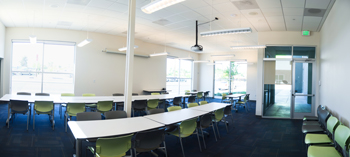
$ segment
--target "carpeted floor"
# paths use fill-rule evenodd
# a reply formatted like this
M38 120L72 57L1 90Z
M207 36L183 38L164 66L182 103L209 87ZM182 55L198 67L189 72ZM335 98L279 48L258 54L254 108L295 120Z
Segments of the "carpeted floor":
M196 136L191 136L183 140L184 147L186 156L191 157L201 157L205 156L210 157L214 156L217 157L272 157L276 156L287 157L299 157L306 156L306 148L302 143L301 120L290 120L264 119L255 116L255 102L249 102L252 108L247 114L243 108L239 108L238 112L233 112L233 124L229 116L229 133L227 133L225 128L224 123L219 123L221 137L216 143L211 128L206 129L210 135L206 139L207 149L200 152ZM36 116L36 127L35 132L32 128L32 121L30 124L29 131L26 131L26 115L18 115L8 130L5 124L7 116L7 105L3 103L0 107L0 156L9 157L29 157L33 156L48 157L59 157L72 156L74 152L73 145L74 140L72 135L69 131L65 134L63 121L58 114L58 106L55 115L56 126L54 131L51 129L49 120L47 115ZM177 136L166 135L166 141L168 152L168 156L173 157L182 156L181 148ZM144 153L137 156L152 157L153 155L149 153ZM160 157L165 155L159 151L155 151ZM93 156L89 152L86 156Z

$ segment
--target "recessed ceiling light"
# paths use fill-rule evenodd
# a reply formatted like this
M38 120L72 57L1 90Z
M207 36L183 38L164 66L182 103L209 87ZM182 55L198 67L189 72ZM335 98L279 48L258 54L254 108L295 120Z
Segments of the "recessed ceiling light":
M49 6L52 8L58 8L59 6L55 4Z
M258 13L256 12L249 12L249 15L255 16L253 15L258 15Z
M321 9L309 9L308 12L311 13L316 14L321 12Z

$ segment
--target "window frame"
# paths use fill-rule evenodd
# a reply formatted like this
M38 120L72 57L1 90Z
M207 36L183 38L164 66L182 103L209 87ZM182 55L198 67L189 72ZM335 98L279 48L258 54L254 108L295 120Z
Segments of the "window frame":
M178 76L176 77L168 77L168 68L165 69L167 69L166 74L166 80L171 79L177 79L178 81L178 86L177 84L178 93L176 94L180 94L181 92L181 80L188 79L186 80L190 80L190 89L188 90L192 91L193 87L193 75L194 77L193 68L193 60L186 60L186 59L184 60L171 58L167 58L167 67L168 65L168 59L178 60ZM190 76L192 77L188 78L180 77L181 75L181 61L190 61L191 63L191 74ZM166 82L167 84L167 81Z

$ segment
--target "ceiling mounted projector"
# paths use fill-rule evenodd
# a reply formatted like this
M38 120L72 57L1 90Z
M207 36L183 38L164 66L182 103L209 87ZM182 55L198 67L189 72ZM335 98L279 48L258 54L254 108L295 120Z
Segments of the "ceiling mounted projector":
M190 48L192 49L190 50L197 52L203 51L203 46L199 45L198 44L198 26L201 25L206 24L212 22L216 20L219 20L219 18L215 17L214 20L209 21L204 23L198 24L198 20L196 20L196 44Z
M197 45L197 44L191 47L192 52L193 51L197 51L195 52L202 51L203 51L203 47L201 45Z

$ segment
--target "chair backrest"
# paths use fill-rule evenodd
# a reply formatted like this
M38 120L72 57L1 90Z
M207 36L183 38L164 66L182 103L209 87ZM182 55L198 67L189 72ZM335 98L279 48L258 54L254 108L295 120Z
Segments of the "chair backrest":
M100 112L106 112L112 110L113 106L113 101L98 101L97 106L97 110Z
M132 93L132 96L138 96L140 94L136 93Z
M192 92L197 92L197 90L192 90Z
M180 107L182 106L172 106L167 108L168 112L179 110L183 109Z
M34 104L34 109L39 112L49 112L53 110L54 106L53 101L35 101Z
M147 101L147 107L153 109L157 108L159 101L159 99L151 99Z
M181 122L180 127L179 125L181 137L186 137L190 135L195 131L197 124L196 122L197 118L193 118L193 119L186 120Z
M218 109L220 110L216 110L215 113L215 121L218 121L216 122L221 121L222 117L223 119L224 113L224 109Z
M232 114L231 109L231 105L227 106L224 108L224 114L227 115Z
M127 113L124 111L107 111L109 112L105 112L105 115L104 113L106 119L116 119L123 118L127 118Z
M157 149L162 144L165 139L165 133L164 129L157 129L153 130L147 131L137 133L135 136L134 143L135 144L134 146L137 152L145 152Z
M202 128L206 128L210 126L212 122L212 115L210 114L207 114L203 115L200 119L200 125Z
M173 101L173 105L180 105L182 101L181 102L182 98L183 97L174 97Z
M18 112L22 113L27 112L29 108L28 101L20 100L10 100L10 105L9 103L12 112Z
M85 103L69 103L68 102L66 111L72 115L72 114L75 115L78 113L85 112Z
M202 105L208 104L208 102L206 101L200 101L199 104Z
M349 142L348 140L350 136L350 129L347 127L343 125L339 125L335 131L334 136L334 138L337 144L341 147L343 151L348 149L345 147L348 146Z
M61 96L75 96L75 94L71 93L61 93Z
M35 96L50 96L50 94L48 93L35 93Z
M204 96L207 97L208 97L209 93L209 91L205 91L207 92L204 92Z
M100 155L98 156L117 156L121 155L123 156L132 146L132 140L133 134L132 134L124 136L109 138L98 138L96 142L96 153Z
M246 94L244 97L244 102L247 102L248 98L248 96Z
M144 110L147 106L147 100L136 100L132 102L132 108L138 110Z
M95 94L91 93L86 93L82 94L82 96L86 97L90 97L97 96Z
M188 103L192 103L196 101L195 100L196 96L189 96L188 101Z
M338 125L339 125L339 121L336 117L330 116L327 121L327 129L332 135L333 133Z
M227 99L226 94L227 93L222 93L222 100L223 100Z
M198 106L198 104L196 103L188 103L187 106L189 108Z
M150 109L152 110L148 110L147 113L149 115L153 114L164 113L164 109Z
M203 96L203 92L198 92L197 95L198 98L202 98Z
M29 95L30 97L31 93L25 92L24 92L17 92L17 95Z
M189 90L185 90L185 95L192 95L189 93L187 93L191 91Z
M322 110L320 111L318 117L319 115L318 119L319 117L319 122L320 122L322 127L325 128L326 128L326 124L327 126L326 122L330 115L330 112L326 110Z
M101 117L101 113L97 112L80 112L82 113L77 113L76 116L77 121L86 121L95 120L99 120L103 119Z
M122 93L113 93L112 96L124 96L124 94Z

